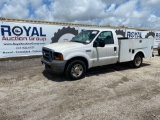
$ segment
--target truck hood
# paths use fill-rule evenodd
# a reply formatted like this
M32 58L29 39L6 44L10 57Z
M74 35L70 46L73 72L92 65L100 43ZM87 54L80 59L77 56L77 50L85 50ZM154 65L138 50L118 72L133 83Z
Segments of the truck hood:
M86 45L82 43L72 42L57 42L59 43L55 43L49 44L43 47L51 49L55 51L59 52L69 49L76 49L86 46Z

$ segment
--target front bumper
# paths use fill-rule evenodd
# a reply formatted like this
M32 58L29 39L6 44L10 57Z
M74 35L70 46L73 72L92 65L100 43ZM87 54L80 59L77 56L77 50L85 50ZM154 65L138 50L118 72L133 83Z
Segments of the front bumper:
M54 73L58 74L62 74L64 72L65 66L67 61L58 61L54 60L51 62L46 61L42 56L41 60L42 64L44 63L45 64L45 68L48 70L52 71Z

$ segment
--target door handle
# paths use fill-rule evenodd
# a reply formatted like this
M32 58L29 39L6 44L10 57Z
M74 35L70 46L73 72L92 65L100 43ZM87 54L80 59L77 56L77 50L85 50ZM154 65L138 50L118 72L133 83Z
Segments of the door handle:
M117 51L117 47L114 47L114 51L116 52Z

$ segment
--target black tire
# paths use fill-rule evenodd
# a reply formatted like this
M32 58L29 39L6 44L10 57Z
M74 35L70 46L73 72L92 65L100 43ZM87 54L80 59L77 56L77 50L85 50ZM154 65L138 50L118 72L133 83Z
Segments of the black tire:
M160 56L160 48L158 51L158 55Z
M134 68L138 68L142 65L143 59L142 55L141 54L137 54L136 56L135 54L134 61L133 59L132 64Z
M73 60L75 61L71 61L68 65L65 71L65 74L68 79L73 80L77 80L83 78L86 72L86 67L85 63L81 60Z

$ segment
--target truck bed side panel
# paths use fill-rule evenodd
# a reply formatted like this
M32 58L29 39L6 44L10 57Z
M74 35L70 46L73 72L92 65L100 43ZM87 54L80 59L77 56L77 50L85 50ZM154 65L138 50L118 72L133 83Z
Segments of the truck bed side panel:
M152 57L153 45L153 40L151 39L121 39L123 40L119 40L119 62L124 62L131 61L133 60L135 55L139 52L143 52L145 58L147 58Z

